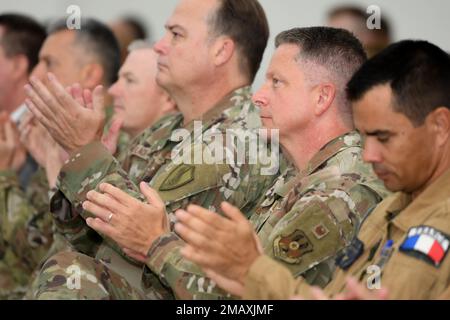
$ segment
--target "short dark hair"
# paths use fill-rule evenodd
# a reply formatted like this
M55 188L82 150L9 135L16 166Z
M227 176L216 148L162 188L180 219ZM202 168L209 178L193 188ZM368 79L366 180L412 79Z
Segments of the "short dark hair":
M74 42L77 46L81 46L88 52L94 55L102 66L104 70L104 80L106 85L111 85L117 80L117 76L120 66L120 51L118 43L112 31L104 24L94 19L87 18L81 20L80 29L72 29L76 34L76 41ZM48 29L48 34L50 35L61 31L68 30L66 22L66 19L60 19L50 25Z
M0 17L0 24L5 30L5 31L0 43L8 57L15 56L21 54L26 55L28 62L28 72L29 74L39 61L39 52L46 37L46 33L44 27L39 24L38 22L31 18L20 14L2 14Z
M394 100L392 106L394 110L403 114L408 117L414 125L419 126L424 122L429 113L439 107L445 107L450 108L450 56L438 47L426 41L405 40L391 45L368 61L357 71L348 84L347 93L350 100L354 102L359 100L370 90L375 86L389 84L392 90Z
M274 41L277 48L284 44L291 44L296 45L299 49L299 58L306 61L310 61L323 67L334 77L339 80L339 89L337 93L337 99L340 100L341 113L351 115L351 108L346 96L345 91L346 85L356 71L367 59L366 54L359 40L351 33L347 30L321 26L319 27L295 28L279 33Z
M147 29L144 23L138 17L130 15L127 15L120 19L124 23L129 26L133 34L135 40L143 39L146 39L148 35L147 33Z
M264 51L266 47L269 36L269 25L263 8L257 0L218 0L220 5L210 20L211 32L214 36L226 35L232 38L241 54L241 67L251 80L253 81L260 66Z

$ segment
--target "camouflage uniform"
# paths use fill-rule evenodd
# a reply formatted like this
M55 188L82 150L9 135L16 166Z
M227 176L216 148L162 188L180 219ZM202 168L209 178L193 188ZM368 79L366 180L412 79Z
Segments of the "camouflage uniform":
M136 290L122 277L105 266L102 262L85 255L79 253L66 251L58 253L46 261L43 267L40 277L35 280L40 283L45 282L45 290L39 294L39 300L70 299L101 299L121 299L136 300L145 298L141 293ZM39 284L32 284L34 286ZM33 298L29 296L26 298Z
M19 183L19 176L13 171L0 172L0 229L1 233L0 262L0 299L20 299L29 288L29 284L33 271L37 272L41 267L40 263L46 260L51 256L60 251L70 249L69 243L59 234L54 232L53 219L49 209L50 198L56 190L50 190L47 179L45 169L40 168L31 176L24 192ZM129 141L128 135L121 131L118 142L118 150L124 150L126 145ZM108 130L112 117L113 108L107 108L105 132Z
M297 277L301 275L311 284L325 286L331 279L334 268L334 257L350 244L355 235L361 221L387 193L382 184L375 176L370 165L364 164L361 158L362 151L360 137L357 133L351 132L330 142L315 155L305 170L299 173L291 166L287 167L267 192L250 220L259 236L266 254L286 266ZM155 251L150 250L148 266L158 266L159 257L155 254L162 250L155 246ZM207 279L191 277L190 282L192 286L199 286L200 282L206 290ZM169 273L171 265L163 261L159 270Z
M247 160L244 164L208 163L181 164L172 160L182 156L183 147L190 146L191 150L204 151L208 146L201 137L221 136L225 144L227 129L242 129L252 133L249 139L255 139L254 129L259 129L261 124L258 111L251 101L250 87L245 87L235 91L225 98L201 118L202 128L197 131L193 121L184 127L182 114L167 116L135 140L120 165L98 142L86 146L63 167L60 177L60 190L52 200L53 212L59 232L63 232L77 250L95 258L97 262L78 259L79 255L72 253L60 254L52 258L51 269L47 262L41 271L39 282L34 288L34 295L38 298L82 297L89 298L129 298L129 290L122 291L118 287L105 296L103 286L97 286L98 290L71 292L64 283L54 282L55 278L66 278L70 276L67 272L67 261L82 261L79 265L85 274L94 274L96 263L101 262L108 274L119 274L141 295L151 299L172 298L215 298L224 296L224 292L216 287L214 283L206 279L200 269L182 258L178 250L184 244L173 231L156 240L149 251L149 259L145 266L127 257L113 241L107 238L102 240L91 230L86 227L84 220L90 214L82 210L81 205L88 191L96 188L102 182L109 182L144 202L137 186L139 182L146 181L157 191L165 202L167 211L172 222L175 210L194 203L217 211L221 202L227 200L249 213L273 181L276 174L261 176L261 163L251 164ZM173 130L185 128L191 140L187 139L182 142L171 140ZM225 161L227 147L221 159ZM250 156L246 147L246 159ZM238 134L237 139L243 138Z
M49 195L49 189L45 171L41 168L36 169L37 164L28 153L26 162L20 171L7 170L0 172L0 293L0 299L18 299L26 292L31 273L38 265L53 242L51 217L48 213Z
M332 140L314 156L305 169L294 177L277 183L268 193L265 199L250 219L261 241L266 254L288 268L295 277L303 276L311 284L323 287L331 280L334 269L334 257L351 243L356 234L361 221L387 194L381 181L377 179L370 165L363 163L361 156L362 152L360 136L354 131Z
M337 259L336 263L338 267L332 281L324 290L325 294L331 297L344 291L348 277L352 276L363 286L370 290L387 289L389 299L421 300L449 298L450 274L450 259L448 253L450 246L450 213L449 198L450 170L448 168L419 194L413 197L411 193L397 192L380 203L365 221L363 221L358 235ZM266 256L261 256L254 262L246 277L244 299L288 299L296 294L306 299L312 298L311 287L301 278L295 280L287 269ZM272 272L267 274L269 268Z
M45 209L45 197L48 197L48 186L45 190L45 193L40 194L36 191L42 187L36 182L40 180L37 176L31 182L32 189L29 190L31 197L36 206L29 202L26 196L19 186L18 178L15 172L9 171L0 172L0 258L1 256L0 265L0 299L16 299L21 297L26 291L30 276L32 272L38 265L52 243L51 216L47 214L49 208Z

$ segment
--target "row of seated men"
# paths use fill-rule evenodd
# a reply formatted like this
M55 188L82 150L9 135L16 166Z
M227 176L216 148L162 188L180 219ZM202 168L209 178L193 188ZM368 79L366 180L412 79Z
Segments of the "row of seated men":
M29 59L20 46L7 44L9 28L0 20L3 54L10 61L8 79L16 79L20 93L15 104L29 110L25 117L12 111L1 115L0 150L1 291L4 298L53 299L220 299L230 298L283 299L294 297L352 299L375 298L428 299L447 298L450 277L448 252L450 228L448 213L450 166L450 56L431 42L406 40L395 43L368 60L362 43L349 31L331 27L292 28L277 34L274 51L263 85L252 95L251 87L268 41L269 25L263 9L257 0L181 0L166 22L166 35L152 46L140 42L132 44L129 55L119 71L119 49L111 30L95 20L84 20L80 30L68 30L63 20L52 25L47 34L41 33L42 45L33 43L39 55ZM40 171L22 189L25 164L39 163ZM22 19L15 27L27 25ZM38 40L37 34L27 42Z

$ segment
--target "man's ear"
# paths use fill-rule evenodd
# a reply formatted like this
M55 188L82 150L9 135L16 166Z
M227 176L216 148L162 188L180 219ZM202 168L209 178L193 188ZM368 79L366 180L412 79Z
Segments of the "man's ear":
M428 122L432 129L436 134L436 142L440 147L445 145L448 143L450 136L450 109L446 107L439 107L429 114L426 120Z
M336 94L336 88L334 84L330 83L322 83L317 86L314 91L315 91L315 109L314 111L316 116L320 116L327 111L334 101Z
M17 55L17 56L13 57L13 67L14 69L12 77L15 80L23 78L26 79L28 78L28 73L29 63L28 59L25 55L21 54Z
M216 39L212 49L213 51L215 65L218 67L226 63L233 57L235 50L235 44L233 40L231 38L227 37L218 37L220 38Z
M84 66L81 71L80 83L83 88L89 89L93 90L97 85L102 84L103 84L104 70L102 66L100 64L96 63L91 63Z

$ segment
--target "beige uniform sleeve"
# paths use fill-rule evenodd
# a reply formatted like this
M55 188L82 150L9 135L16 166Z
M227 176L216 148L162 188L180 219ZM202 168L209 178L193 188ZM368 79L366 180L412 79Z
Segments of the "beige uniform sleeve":
M247 275L245 282L245 289L243 299L248 300L287 300L297 295L306 298L310 297L309 289L311 288L303 278L295 279L287 268L267 256L263 255L256 260L251 267Z

